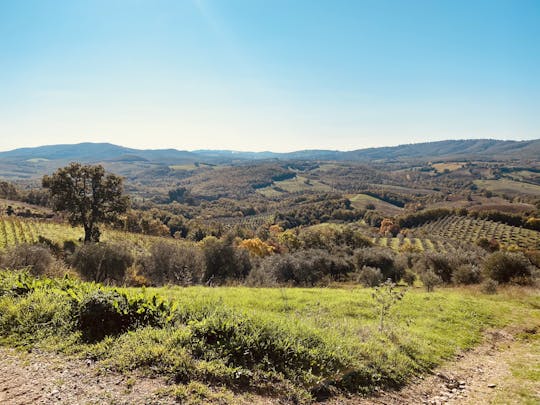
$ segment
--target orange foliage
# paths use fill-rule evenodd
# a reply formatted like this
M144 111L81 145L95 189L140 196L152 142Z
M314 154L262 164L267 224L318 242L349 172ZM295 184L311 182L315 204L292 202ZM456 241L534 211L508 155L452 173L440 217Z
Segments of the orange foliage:
M258 238L253 238L251 239L246 239L240 242L239 246L248 250L250 254L260 257L264 257L274 253L275 248L272 246L264 242Z

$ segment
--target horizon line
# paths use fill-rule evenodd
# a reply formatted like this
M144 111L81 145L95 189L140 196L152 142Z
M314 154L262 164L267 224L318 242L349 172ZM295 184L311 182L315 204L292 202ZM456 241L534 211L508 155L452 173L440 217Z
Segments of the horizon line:
M529 142L540 141L540 138L521 140L493 138L462 138L460 139L446 139L433 141L404 143L381 146L373 146L362 148L348 149L350 150L317 148L307 149L298 149L285 152L277 152L270 150L255 151L251 150L225 149L221 148L215 149L204 148L192 149L178 149L174 147L150 148L140 148L118 144L110 142L95 142L89 141L73 143L44 144L36 146L22 146L17 148L5 150L0 150L0 153L5 153L12 152L23 149L32 149L45 147L64 146L72 146L88 144L97 145L110 145L140 151L150 150L155 151L173 150L180 152L189 152L193 153L202 151L215 152L250 153L262 154L266 153L281 154L285 154L301 152L316 151L341 152L343 153L363 150L387 148L393 148L402 146L419 145L434 143L450 142L469 141L490 141L513 142L517 143L522 142Z

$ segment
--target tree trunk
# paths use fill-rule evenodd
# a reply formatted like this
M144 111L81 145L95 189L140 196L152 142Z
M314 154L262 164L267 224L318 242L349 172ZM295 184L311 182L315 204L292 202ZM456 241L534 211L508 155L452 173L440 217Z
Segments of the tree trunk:
M85 235L84 238L84 243L87 243L92 242L92 229L88 226L84 226Z

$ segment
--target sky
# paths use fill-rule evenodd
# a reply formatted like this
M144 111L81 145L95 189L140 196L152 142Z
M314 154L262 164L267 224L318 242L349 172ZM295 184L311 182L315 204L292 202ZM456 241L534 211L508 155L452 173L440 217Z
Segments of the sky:
M448 139L490 138L522 140L540 138L540 1L504 0L479 1L291 0L0 0L0 150L59 143L106 142L137 148L215 149L289 151L303 149L346 150Z

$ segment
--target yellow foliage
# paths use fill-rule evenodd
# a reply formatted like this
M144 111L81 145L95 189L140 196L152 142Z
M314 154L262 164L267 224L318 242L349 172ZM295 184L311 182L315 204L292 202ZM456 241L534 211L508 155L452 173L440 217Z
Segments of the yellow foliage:
M264 242L258 238L254 238L252 239L246 239L240 242L239 246L248 250L250 254L260 257L264 257L269 255L273 253L275 248Z

